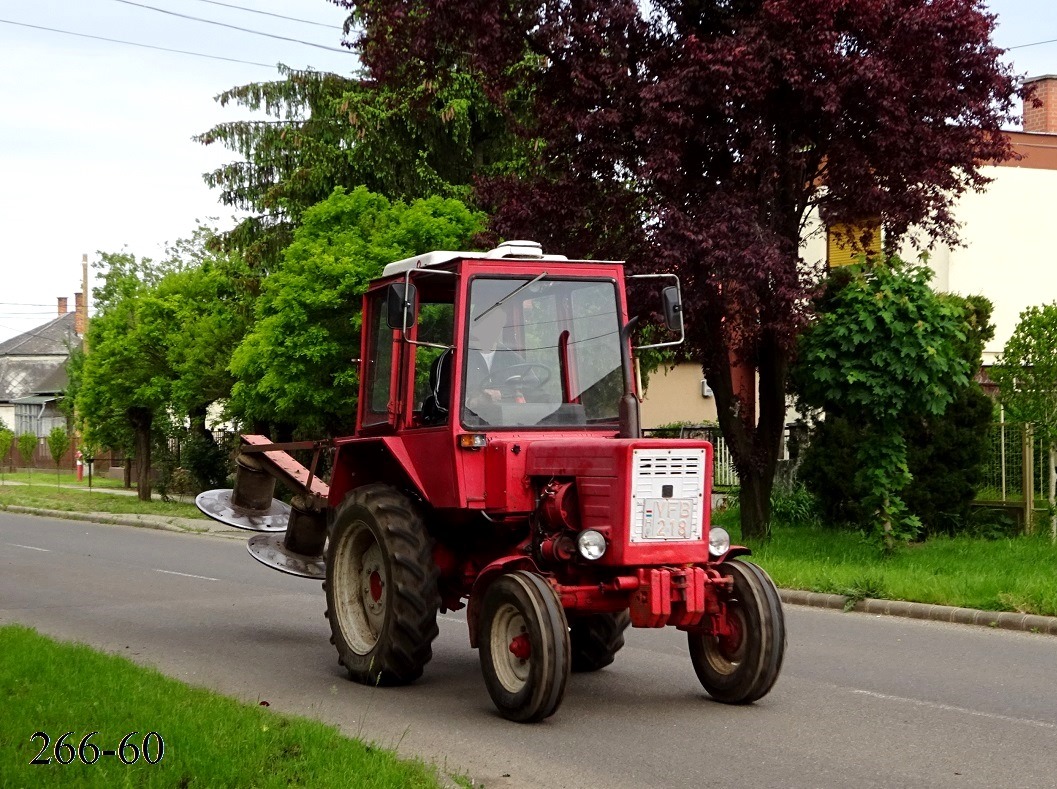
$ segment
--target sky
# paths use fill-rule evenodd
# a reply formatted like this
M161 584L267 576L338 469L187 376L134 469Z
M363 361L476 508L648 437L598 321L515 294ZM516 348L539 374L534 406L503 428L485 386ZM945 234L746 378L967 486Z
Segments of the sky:
M99 252L129 251L138 256L161 258L169 244L190 236L201 220L228 229L235 215L203 181L202 174L238 157L222 147L197 144L192 138L219 123L253 116L237 106L220 107L213 97L229 88L277 77L276 63L350 75L357 59L339 46L345 10L322 0L0 0L0 342L44 323L56 315L56 299L81 290L81 255L97 261ZM986 4L999 17L995 40L1017 72L1029 76L1057 73L1057 5L1051 0L992 0ZM195 53L177 54L148 46ZM259 35L223 25L269 34Z

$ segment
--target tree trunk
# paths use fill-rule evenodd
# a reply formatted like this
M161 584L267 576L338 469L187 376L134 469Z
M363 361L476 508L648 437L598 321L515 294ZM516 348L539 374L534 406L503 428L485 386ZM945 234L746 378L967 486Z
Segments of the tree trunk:
M720 425L739 476L739 496L742 536L748 539L766 539L770 537L771 496L785 423L785 392L789 356L769 333L761 339L759 350L754 360L739 360L728 356L728 363L709 366L707 374L715 392Z
M128 409L127 413L134 432L135 457L138 497L142 501L151 501L151 481L150 477L151 461L151 433L153 414L149 409L136 407Z
M191 409L189 414L190 430L191 434L197 434L204 438L212 441L213 437L211 432L207 429L206 425L208 405L201 405Z

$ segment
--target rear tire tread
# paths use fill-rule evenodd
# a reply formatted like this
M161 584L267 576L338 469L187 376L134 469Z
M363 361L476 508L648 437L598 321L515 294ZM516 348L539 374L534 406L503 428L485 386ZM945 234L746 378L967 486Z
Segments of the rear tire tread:
M624 646L624 631L631 625L630 613L626 610L614 613L591 614L570 618L571 668L572 672L591 672L599 670L609 665L614 661L616 653Z
M441 601L438 589L439 573L432 560L432 542L427 533L423 519L407 497L386 484L373 484L353 490L336 512L327 558L327 578L333 580L337 545L354 517L365 522L372 518L379 534L374 535L388 560L387 617L376 644L366 655L357 654L348 645L337 620L339 608L334 601L334 583L323 582L327 594L327 615L342 664L347 667L350 679L369 685L398 685L410 683L419 677L432 656L432 642L439 633L436 617Z

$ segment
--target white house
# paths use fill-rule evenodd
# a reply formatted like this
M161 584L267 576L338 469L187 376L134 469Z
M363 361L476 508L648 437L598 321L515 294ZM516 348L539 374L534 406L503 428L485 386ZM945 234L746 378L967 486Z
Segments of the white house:
M57 316L45 324L0 343L0 420L17 434L33 433L40 437L46 436L55 424L65 425L65 419L57 410L55 406L67 384L66 363L72 350L80 346L84 329L80 294L77 293L78 310L67 312L67 298L58 298Z

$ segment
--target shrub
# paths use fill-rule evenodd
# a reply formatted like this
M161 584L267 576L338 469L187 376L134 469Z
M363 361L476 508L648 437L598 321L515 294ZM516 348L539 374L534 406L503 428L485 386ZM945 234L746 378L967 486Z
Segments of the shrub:
M771 511L773 520L784 525L792 526L813 525L820 521L820 509L816 497L802 485L797 485L789 489L776 488L772 491L771 502Z
M181 460L180 465L192 478L194 487L199 491L225 487L229 475L228 456L224 449L213 440L212 436L193 432L185 441L181 448Z
M912 412L892 413L883 421L873 425L866 424L859 409L849 410L833 403L826 404L824 420L815 427L798 473L800 481L817 496L820 510L828 521L858 529L875 517L865 502L870 501L869 481L861 460L879 449L875 446L887 434L903 436L909 482L899 493L911 518L920 523L922 537L942 533L953 534L969 528L970 506L985 475L988 447L987 427L992 419L993 405L977 383L971 379L951 389L952 400L943 413ZM952 345L969 369L978 369L984 344L994 334L990 319L992 304L980 296L966 298L944 294L939 299L960 317L961 334Z

